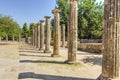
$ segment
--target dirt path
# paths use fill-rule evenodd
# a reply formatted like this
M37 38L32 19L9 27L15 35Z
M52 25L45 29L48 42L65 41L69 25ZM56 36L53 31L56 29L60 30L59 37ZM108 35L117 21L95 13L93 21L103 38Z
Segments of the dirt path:
M79 63L74 65L69 65L64 63L65 60L67 60L67 49L65 48L61 48L60 53L61 57L54 58L50 56L52 55L50 54L46 54L42 52L44 51L39 51L31 46L25 44L11 43L10 44L12 45L0 45L0 80L94 80L100 75L101 71L101 55L92 54L84 52L82 52L78 51L77 59ZM51 46L51 50L52 52L52 48Z

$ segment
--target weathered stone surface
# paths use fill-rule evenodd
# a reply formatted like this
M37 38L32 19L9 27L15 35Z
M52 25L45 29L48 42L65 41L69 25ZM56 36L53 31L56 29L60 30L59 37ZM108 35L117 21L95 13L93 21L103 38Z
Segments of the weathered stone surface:
M35 34L34 32L35 36L35 46L37 49L37 28L35 24Z
M38 43L38 48L40 48L40 23L38 23L37 26L37 31L38 35L37 36L38 42L37 45Z
M70 2L70 10L69 23L69 38L68 45L69 43L68 48L68 60L65 62L70 63L75 63L76 61L77 45L77 27L78 21L77 16L78 18L77 13L78 15L77 8L77 0L70 0L69 4Z
M61 27L61 32L62 44L62 45L60 46L65 47L65 24L62 24Z
M8 42L8 35L6 35L6 42Z
M100 78L98 79L101 80L111 80L115 79L116 80L120 80L116 78L120 77L119 76L119 59L120 45L120 41L119 43L120 39L120 0L105 0L104 5L105 9L104 7L104 29L103 40L104 50L102 64L102 74Z
M44 53L51 53L50 48L51 35L50 26L50 16L45 16L46 20L46 23L45 28L46 26L45 35L45 49Z
M60 42L60 14L59 16L60 10L56 9L55 9L52 11L54 15L54 36L53 37L54 39L53 44L54 42L53 49L53 54L50 56L59 56Z
M36 45L34 43L34 37L35 39L34 32L34 27L32 30L32 46Z
M40 20L40 46L39 50L44 50L44 20Z
M101 54L103 51L103 44L101 43L78 43L78 50L90 52L97 53Z
M15 41L14 34L12 37L12 41L14 42Z
M19 35L18 40L20 43L21 41L21 35Z
M36 47L36 34L35 30L36 30L34 25L34 47Z

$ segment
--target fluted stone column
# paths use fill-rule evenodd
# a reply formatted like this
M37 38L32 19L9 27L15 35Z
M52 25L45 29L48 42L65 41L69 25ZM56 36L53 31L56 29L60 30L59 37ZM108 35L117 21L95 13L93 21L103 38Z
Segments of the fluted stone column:
M34 27L32 30L32 45L34 48L35 43L34 45L34 37L35 39L34 32Z
M64 47L65 45L65 24L63 24L61 25L61 29L62 41L62 45L60 46Z
M38 24L36 24L36 48L40 48L38 46Z
M19 36L18 39L19 37L18 41L21 42L21 35L19 35Z
M37 44L39 49L40 47L40 23L38 23L37 26L37 41L38 43Z
M59 39L60 43L59 41L61 47L61 43L62 39L61 41L62 38L61 31L61 24L59 27L60 34L59 38L60 36L60 41Z
M34 47L36 47L36 34L35 31L36 33L35 29L36 31L35 27L35 25L33 29L34 29Z
M51 37L50 24L50 16L45 16L46 20L46 23L45 28L46 26L45 35L45 49L44 53L51 53L50 48L50 43Z
M60 47L60 14L59 16L60 10L56 9L55 8L52 12L54 15L54 33L53 40L54 38L53 43L53 54L50 56L54 57L61 56L59 55Z
M104 7L104 26L103 43L104 49L102 61L102 74L100 78L97 80L120 80L119 77L119 60L120 44L120 0L105 0L104 5L105 9Z
M78 15L77 6L77 0L69 0L70 2L69 1L70 5L70 10L69 23L69 38L68 45L69 43L68 48L68 60L65 62L70 63L75 63L76 61L77 47L77 27L78 21L77 16L78 18L77 13Z
M35 48L37 48L37 27L35 25Z
M44 50L44 20L40 20L40 49L38 50Z

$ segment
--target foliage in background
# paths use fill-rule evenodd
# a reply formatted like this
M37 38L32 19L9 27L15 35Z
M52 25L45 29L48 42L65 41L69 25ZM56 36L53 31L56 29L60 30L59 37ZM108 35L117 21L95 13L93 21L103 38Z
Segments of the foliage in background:
M102 29L103 14L103 4L102 2L98 3L97 4L96 0L78 0L78 38L86 38L88 39L93 38L91 39L101 38L102 36L102 31L103 27ZM60 21L61 25L63 22L66 26L66 30L67 28L67 23L69 19L69 4L68 0L56 0L57 5L56 8L61 10L60 17ZM53 25L53 20L52 23ZM67 32L66 33L67 35Z
M33 29L35 24L34 23L30 23L29 30L29 36L32 36L32 31Z
M103 14L103 3L99 2L101 3L97 3L96 0L79 0L78 7L78 34L79 38L89 38L87 39L94 38L101 38L102 36L102 31L103 27L102 29Z
M28 27L26 21L23 25L22 30L22 37L26 38L24 37L28 36L29 32Z
M21 29L18 23L15 21L9 16L4 15L0 15L0 38L1 36L4 40L7 35L10 40L13 36L16 38L20 37L18 36L21 35Z
M28 25L26 22L23 24L22 31L22 37L25 38L26 36L31 37L32 35L32 30L35 25L32 21L29 25L29 28Z

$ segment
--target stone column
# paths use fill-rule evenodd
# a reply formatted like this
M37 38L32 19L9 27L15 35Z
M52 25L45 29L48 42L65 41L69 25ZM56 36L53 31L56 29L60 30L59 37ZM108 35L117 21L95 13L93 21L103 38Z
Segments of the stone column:
M12 38L13 43L15 39L14 38L14 34L12 37Z
M33 39L34 43L34 48L36 46L35 41L36 41L35 38L36 38L35 35L35 25L33 29L34 29L34 39L33 37L34 41Z
M45 28L46 26L45 34L46 38L45 36L45 49L44 53L51 53L50 48L50 41L51 37L50 24L50 16L45 16L46 20L46 23Z
M44 48L44 20L40 20L40 46L39 50L43 50Z
M62 38L61 31L61 26L60 24L59 29L60 33L59 31L60 34L59 38L60 36L60 41L59 39L60 42L59 42L61 46L61 39L62 39L61 36Z
M34 47L35 46L34 41L35 36L34 35L34 28L33 26L32 33L32 46Z
M6 35L6 42L8 42L8 35Z
M37 48L37 27L35 25L35 48Z
M25 43L28 43L28 35L29 34L25 33Z
M40 23L38 23L37 26L37 43L39 49L40 47Z
M68 49L68 45L69 37L69 20L67 23L67 46L66 46Z
M38 46L38 24L36 24L36 48L40 48Z
M18 39L19 37L18 41L21 42L21 35L19 35L19 36Z
M78 18L77 13L78 15L77 6L77 0L69 0L70 2L70 10L69 23L69 38L68 45L69 43L68 48L68 60L65 62L70 63L75 63L76 61L77 47L77 27L78 21L77 16Z
M65 45L65 24L62 24L61 29L62 34L61 32L62 38L62 45L60 46L64 47Z
M55 9L52 11L54 15L54 34L53 39L54 37L53 42L53 54L50 56L54 57L61 56L59 55L60 45L60 14L59 16L60 10L56 9Z
M0 37L0 43L1 41L1 35Z
M118 79L119 77L119 60L120 44L120 0L105 0L104 5L105 9L104 7L104 25L103 44L104 48L102 62L102 74L99 80L114 80L112 79L116 80L120 80L120 79Z

